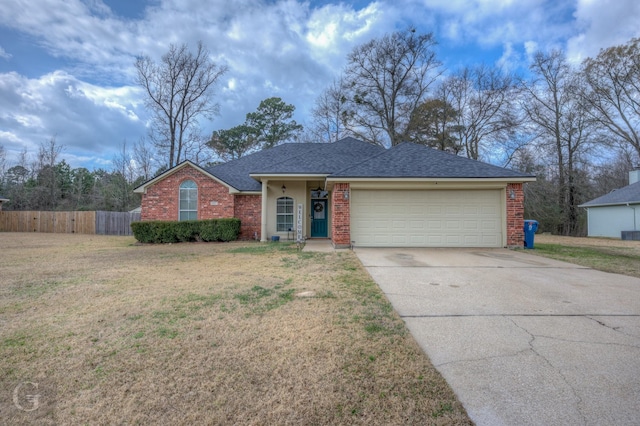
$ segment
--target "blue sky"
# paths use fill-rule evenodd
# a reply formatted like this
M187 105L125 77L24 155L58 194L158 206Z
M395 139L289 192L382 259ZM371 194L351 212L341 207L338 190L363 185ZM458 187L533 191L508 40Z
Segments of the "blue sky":
M213 120L200 123L204 133L239 125L247 112L254 111L261 100L275 95L296 106L296 120L306 125L315 100L345 65L346 54L355 46L383 34L412 25L422 32L433 32L438 43L437 54L447 71L481 62L523 72L532 52L561 47L574 64L602 49L640 36L640 2L633 0L391 0L347 2L280 0L73 0L1 0L0 5L0 144L7 150L10 165L24 147L34 154L39 144L55 137L65 148L63 156L74 167L109 168L114 154L125 139L130 146L146 133L147 118L141 91L133 84L135 55L146 54L158 60L171 43L186 43L194 47L200 39L208 47L214 60L230 68L217 87L216 98L220 104L220 115Z

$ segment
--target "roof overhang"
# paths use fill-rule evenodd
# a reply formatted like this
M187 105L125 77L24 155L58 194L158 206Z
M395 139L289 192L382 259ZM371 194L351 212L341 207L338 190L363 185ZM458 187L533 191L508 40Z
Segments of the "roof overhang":
M505 188L508 183L522 183L536 181L535 177L492 178L359 178L337 177L327 177L327 189L331 190L335 183L350 183L350 188L357 189L390 189L402 187L408 189L460 189L473 188L496 189Z
M584 204L578 205L578 207L582 208L605 207L616 207L614 206L623 207L640 206L640 200L638 201L620 202L612 203L608 203L588 204L590 205Z
M0 202L7 202L11 200L7 198L4 198L0 197Z
M191 167L215 181L228 188L230 194L238 194L242 192L240 191L221 180L193 162L187 160L164 172L139 186L132 191L135 193L146 193L146 189L154 185L158 182L186 167Z
M303 174L281 173L277 174L273 173L251 173L250 176L260 182L268 181L272 180L287 181L296 181L319 180L323 180L327 178L328 174Z

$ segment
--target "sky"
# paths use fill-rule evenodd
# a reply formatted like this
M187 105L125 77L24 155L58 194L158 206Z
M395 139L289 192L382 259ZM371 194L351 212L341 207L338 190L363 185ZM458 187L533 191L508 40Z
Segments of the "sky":
M229 68L214 90L221 114L200 124L204 134L242 124L247 113L255 111L261 100L276 96L296 107L295 120L308 125L315 100L343 69L348 53L358 45L388 33L413 26L421 33L432 32L438 44L435 51L445 70L453 71L461 67L485 64L520 72L526 71L529 59L537 50L563 49L572 63L597 55L600 49L624 43L640 34L640 2L633 0L383 0L375 1L221 0L4 0L0 1L0 144L5 148L10 167L24 148L35 155L39 145L53 138L65 148L61 156L73 167L110 169L112 160L124 141L130 146L147 134L148 118L141 89L135 85L135 57L146 54L157 62L172 44L186 43L194 50L199 40L209 49L213 61Z

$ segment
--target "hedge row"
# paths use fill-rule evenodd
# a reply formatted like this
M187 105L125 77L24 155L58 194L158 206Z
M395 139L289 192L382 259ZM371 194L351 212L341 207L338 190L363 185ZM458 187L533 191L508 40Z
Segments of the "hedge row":
M226 218L224 219L196 220L188 221L153 221L133 222L131 225L134 237L140 242L145 243L169 243L199 241L230 241L237 240L240 230L241 221L236 218Z

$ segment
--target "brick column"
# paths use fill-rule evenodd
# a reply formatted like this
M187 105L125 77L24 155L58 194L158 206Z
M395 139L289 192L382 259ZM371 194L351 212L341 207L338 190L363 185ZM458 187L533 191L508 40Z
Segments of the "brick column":
M507 212L507 246L512 248L523 247L524 245L524 198L523 183L508 183L506 190L506 198L507 202L506 206Z
M351 243L350 228L350 187L348 183L336 183L333 188L331 200L331 204L332 242L334 247L341 248L350 247Z

